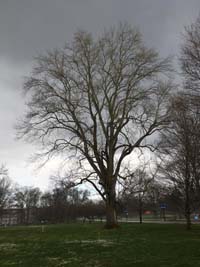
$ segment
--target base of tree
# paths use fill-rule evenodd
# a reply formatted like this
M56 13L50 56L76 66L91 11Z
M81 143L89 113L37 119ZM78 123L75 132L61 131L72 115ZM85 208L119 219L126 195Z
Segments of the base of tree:
M115 223L113 224L105 224L104 227L106 229L115 229L120 227L119 224Z
M186 230L191 230L192 226L191 222L190 224L186 224Z

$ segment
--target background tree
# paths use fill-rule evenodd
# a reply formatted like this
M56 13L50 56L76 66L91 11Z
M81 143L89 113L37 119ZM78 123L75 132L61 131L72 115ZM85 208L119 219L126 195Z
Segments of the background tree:
M189 109L192 110L193 116L192 121L196 124L193 123L193 129L194 133L192 137L191 142L193 142L193 153L190 155L191 159L191 170L194 181L196 195L195 193L195 203L198 198L199 203L200 190L199 192L200 170L200 166L199 164L200 160L198 150L199 152L199 135L200 107L199 102L200 104L200 15L193 24L189 26L185 27L184 37L183 42L181 49L180 61L184 82L184 86L185 96L187 93L187 98L190 103Z
M22 187L16 189L14 197L16 207L21 209L22 214L21 215L21 223L25 222L26 224L30 223L30 218L31 214L34 218L36 218L36 214L35 214L37 210L36 208L39 206L39 202L41 193L39 189L39 188L26 187Z
M200 14L195 22L189 26L185 28L184 38L181 50L180 60L182 71L183 76L185 83L184 89L185 93L189 99L190 103L190 107L193 111L194 120L197 122L200 120L199 103L200 105ZM195 158L192 159L193 165L193 174L196 178L196 186L200 189L199 185L200 175L200 169L198 153L195 153ZM196 131L196 138L195 142L197 151L199 150L198 141L199 137ZM197 129L200 126L196 125ZM200 196L200 190L199 193Z
M40 206L43 207L48 207L52 206L53 201L52 197L52 193L48 191L47 191L43 193L40 198Z
M185 211L184 213L185 207L184 209L185 204L183 191L182 189L184 188L179 188L176 183L171 184L173 185L168 185L165 191L166 192L164 201L167 205L167 210L169 210L174 214L174 218L176 219L180 219L185 217Z
M108 228L116 226L116 183L121 170L121 166L127 156L137 149L147 147L153 150L153 144L148 137L165 126L167 113L166 104L168 97L168 92L171 86L165 79L161 82L164 76L169 70L169 59L159 59L157 52L144 46L140 33L133 28L126 24L120 24L118 28L113 28L107 31L95 41L89 33L82 31L77 32L71 45L67 45L64 49L58 49L38 57L31 76L27 80L24 85L25 91L29 93L26 116L17 128L19 136L36 143L41 140L42 155L48 158L54 155L63 154L74 155L84 169L81 179L82 182L88 182L94 186L106 204L106 224Z
M11 196L12 192L11 191L11 181L9 177L8 170L5 166L6 165L1 165L0 168L0 210L4 209L5 208L9 207L12 201Z
M200 171L199 167L200 151L200 143L199 139L200 127L200 122L199 111L196 106L191 105L190 98L183 93L179 93L172 101L172 109L170 126L162 135L162 140L160 146L160 151L164 157L163 159L161 156L162 164L160 168L165 177L171 181L182 195L185 206L185 215L187 222L187 229L191 229L191 214L194 204L199 198L199 187L200 177L199 175Z
M129 202L131 198L132 199L137 203L137 207L139 216L140 223L142 223L143 208L143 204L145 197L147 194L148 190L154 179L154 177L150 177L147 173L145 169L139 167L135 171L131 172L128 168L127 171L127 175L126 173L127 178L124 181L122 188L121 196L122 202Z
M190 95L194 95L196 97L192 99L196 104L199 103L199 97L196 96L200 96L200 16L199 16L196 21L189 26L185 28L183 43L181 49L180 61L181 65L182 72L185 82L185 88Z
M154 180L148 185L148 190L146 194L145 201L145 202L147 209L152 211L155 218L161 217L161 211L160 206L162 203L166 203L166 194L168 191L168 184L166 184L164 180L159 178L156 173L156 176Z
M54 187L51 192L46 192L41 196L40 201L41 210L40 211L40 221L61 222L71 221L83 216L83 208L82 206L88 203L89 199L90 192L87 190L82 190L77 187L71 187L71 182L67 181L60 180L52 181L55 183Z

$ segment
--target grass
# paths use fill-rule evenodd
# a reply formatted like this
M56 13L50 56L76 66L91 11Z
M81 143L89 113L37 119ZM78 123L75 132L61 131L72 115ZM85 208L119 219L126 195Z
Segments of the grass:
M41 226L16 227L0 228L0 266L3 267L9 266L14 267L55 267L59 266L62 267L66 266L75 267L119 267L146 266L150 267L179 266L200 266L200 225L194 225L191 231L186 231L184 225L145 224L141 225L132 223L122 224L119 229L111 230L107 230L103 229L102 224L78 224L56 225L45 226L45 230L43 233Z

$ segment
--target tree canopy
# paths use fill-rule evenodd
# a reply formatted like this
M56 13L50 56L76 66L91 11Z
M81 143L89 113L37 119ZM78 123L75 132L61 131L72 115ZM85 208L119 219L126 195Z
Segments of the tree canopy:
M145 148L154 149L154 142L148 137L166 126L168 115L167 103L169 90L173 87L168 81L168 76L170 69L169 59L160 59L158 53L144 46L140 32L125 23L105 31L96 41L89 32L81 31L75 33L73 41L63 49L56 49L36 58L32 74L27 79L24 85L24 89L28 94L27 112L23 120L18 126L18 135L30 141L42 144L42 155L48 157L60 154L77 157L81 166L86 166L82 181L90 182L96 189L105 201L107 208L107 226L111 227L116 224L115 207L115 186L125 158L138 148Z

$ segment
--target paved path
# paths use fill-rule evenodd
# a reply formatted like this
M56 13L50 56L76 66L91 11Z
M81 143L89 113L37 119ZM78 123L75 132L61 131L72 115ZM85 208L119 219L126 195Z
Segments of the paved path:
M145 220L143 221L142 222L142 223L146 223L159 224L186 224L186 221L184 220L175 220L173 221L169 220L163 221L165 220ZM139 220L133 219L118 219L118 222L121 223L140 223ZM196 221L192 220L191 223L194 224L200 224L200 221ZM103 222L105 222L105 220L100 220ZM101 221L99 220L94 220L97 221Z

